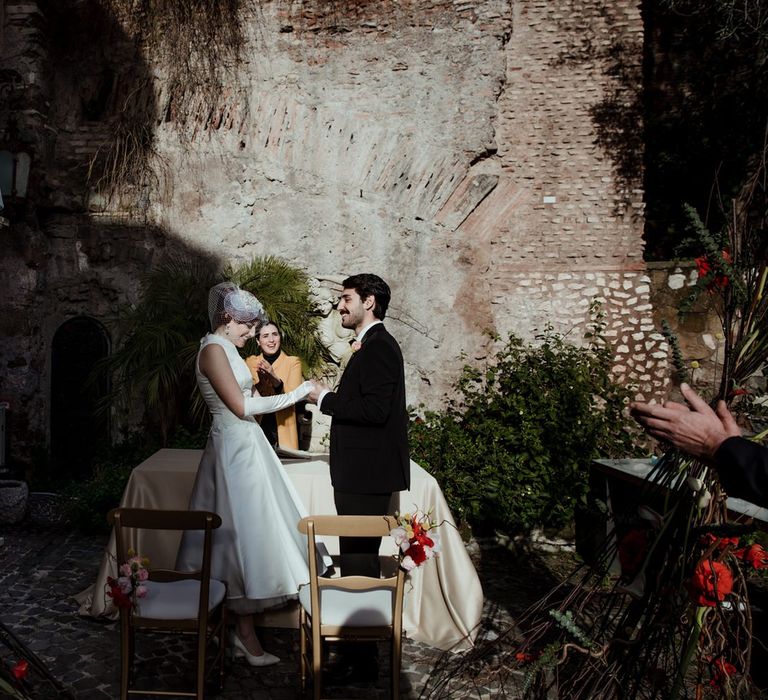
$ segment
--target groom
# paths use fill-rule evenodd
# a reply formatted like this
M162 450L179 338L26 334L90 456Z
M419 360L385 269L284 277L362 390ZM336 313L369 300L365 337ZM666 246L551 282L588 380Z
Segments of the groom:
M410 488L410 475L403 357L399 345L382 323L391 297L390 288L384 280L374 274L357 274L342 281L343 289L337 307L344 327L356 331L353 352L335 392L321 384L310 395L310 400L316 400L322 413L332 416L330 439L330 469L336 508L338 515L389 515L392 493ZM340 538L341 570L343 575L379 576L379 538ZM360 680L376 679L375 653L364 659L357 658L349 664L354 675L365 676Z

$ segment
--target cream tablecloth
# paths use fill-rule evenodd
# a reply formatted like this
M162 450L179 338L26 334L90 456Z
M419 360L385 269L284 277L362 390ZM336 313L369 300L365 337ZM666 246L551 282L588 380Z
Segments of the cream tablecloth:
M481 585L438 484L435 479L418 465L411 462L411 490L399 494L401 512L419 507L435 509L433 516L438 522L445 521L440 529L441 555L413 572L406 584L403 626L407 636L444 650L457 651L471 647L479 626L483 601ZM187 509L202 450L161 449L134 469L124 492L121 506L166 509ZM299 460L283 459L284 466L310 514L335 514L327 456L321 455ZM105 550L95 584L77 597L81 615L115 616L105 592L106 578L115 572L115 544L113 534ZM174 565L181 537L178 532L138 533L133 548L150 559L153 567L170 567ZM381 554L395 553L391 540L384 539ZM338 543L332 539L326 543L331 553L338 553Z

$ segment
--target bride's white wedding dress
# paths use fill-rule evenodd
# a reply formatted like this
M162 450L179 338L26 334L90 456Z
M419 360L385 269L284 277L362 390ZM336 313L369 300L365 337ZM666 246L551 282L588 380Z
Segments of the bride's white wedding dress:
M240 418L229 410L200 371L198 354L196 365L197 383L213 418L210 434L201 460L189 506L190 510L215 511L222 519L222 526L214 532L212 558L212 577L228 582L228 605L235 613L244 614L273 607L296 595L298 588L309 581L306 537L298 532L296 523L307 514L292 484L259 425L252 416ZM210 334L201 340L201 349L212 343L222 346L244 397L250 397L253 383L251 372L233 343L221 336ZM177 563L179 570L199 569L202 547L202 533L186 532L182 542ZM262 398L266 412L287 407L309 394L309 382L288 394Z

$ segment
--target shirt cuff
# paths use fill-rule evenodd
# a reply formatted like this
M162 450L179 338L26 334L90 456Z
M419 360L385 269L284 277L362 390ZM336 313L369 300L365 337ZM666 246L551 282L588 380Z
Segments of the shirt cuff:
M318 408L321 408L322 402L324 398L331 391L328 389L324 389L319 395L317 404Z

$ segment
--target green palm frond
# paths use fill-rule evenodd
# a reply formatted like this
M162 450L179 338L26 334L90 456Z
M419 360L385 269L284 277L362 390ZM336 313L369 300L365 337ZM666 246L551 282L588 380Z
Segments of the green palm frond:
M226 275L241 286L255 294L264 307L269 318L278 324L282 332L282 343L286 353L300 356L305 376L321 372L328 357L317 330L319 319L310 290L308 277L305 272L276 257L267 256L255 258L239 268L227 270ZM253 341L246 350L248 354L260 352Z
M322 370L327 354L317 332L319 317L316 313L306 273L275 257L258 257L243 266L221 272L210 261L186 256L169 256L157 267L149 271L142 281L142 289L137 303L120 308L114 328L117 350L99 363L94 374L94 380L107 374L112 380L112 392L99 403L102 409L130 406L132 401L140 400L147 411L157 416L164 442L179 419L187 419L195 426L202 426L209 415L196 387L194 366L200 339L209 328L208 309L208 292L213 285L228 279L253 292L263 304L268 315L281 326L285 351L300 357L307 376ZM259 353L255 341L243 350L245 355Z

